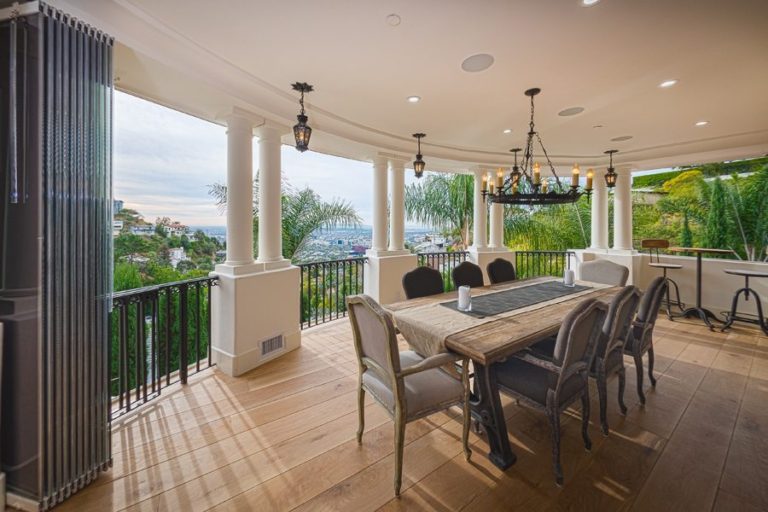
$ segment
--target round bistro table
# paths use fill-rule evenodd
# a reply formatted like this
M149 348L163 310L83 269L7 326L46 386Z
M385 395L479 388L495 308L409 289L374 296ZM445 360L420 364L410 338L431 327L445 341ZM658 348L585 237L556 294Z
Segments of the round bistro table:
M682 253L696 253L696 305L686 309L677 317L698 317L714 332L714 327L710 319L723 323L716 315L709 310L703 307L701 303L702 289L702 258L703 254L733 254L732 250L709 248L675 247L671 247L666 250L671 252Z

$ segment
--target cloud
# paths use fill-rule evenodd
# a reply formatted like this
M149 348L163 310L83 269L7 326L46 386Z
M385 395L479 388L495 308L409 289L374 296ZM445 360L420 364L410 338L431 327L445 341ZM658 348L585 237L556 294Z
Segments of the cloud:
M225 225L226 219L218 210L208 192L209 184L226 182L226 131L223 127L144 100L121 92L115 93L114 174L114 195L125 202L126 207L135 209L151 221L160 216L167 216L189 225ZM296 188L310 187L327 201L336 198L349 201L367 225L372 223L372 164L313 152L300 153L290 146L283 146L281 151L283 172L289 183ZM254 173L258 166L258 144L254 139ZM406 184L414 182L413 173L406 171Z

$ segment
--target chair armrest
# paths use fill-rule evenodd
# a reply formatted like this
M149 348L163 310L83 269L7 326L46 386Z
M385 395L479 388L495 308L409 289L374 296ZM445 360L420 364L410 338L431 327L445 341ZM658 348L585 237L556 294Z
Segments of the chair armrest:
M456 361L464 359L462 356L451 353L440 353L427 358L415 365L402 369L398 375L398 377L403 377L431 369L436 368L450 364Z
M530 352L525 352L516 356L521 360L531 364L547 370L554 373L560 373L563 369L552 362L545 359L540 358L534 355Z

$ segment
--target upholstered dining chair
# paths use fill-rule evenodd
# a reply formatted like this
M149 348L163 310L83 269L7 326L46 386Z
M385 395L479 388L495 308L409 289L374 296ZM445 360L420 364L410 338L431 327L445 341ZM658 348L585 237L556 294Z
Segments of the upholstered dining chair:
M546 413L552 429L552 447L553 467L557 484L562 486L563 474L560 459L560 414L574 402L580 399L582 404L582 437L587 450L592 449L588 431L590 408L588 377L595 346L601 333L607 306L594 299L587 299L576 306L565 318L559 330L551 359L539 357L533 352L526 351L499 364L497 371L497 381L501 391L534 408Z
M484 285L482 271L478 265L468 261L464 261L452 269L452 277L454 285L457 290L460 286L481 287Z
M601 431L604 435L608 435L609 431L607 420L607 378L613 374L618 374L618 402L621 413L626 414L627 409L623 399L626 379L623 358L623 350L633 322L640 298L640 291L635 286L626 286L623 290L616 294L609 305L605 320L602 326L602 332L595 349L594 359L590 369L590 376L596 380L599 398ZM529 350L539 357L552 360L556 341L554 337L531 346Z
M411 351L399 351L393 323L389 314L381 308L377 302L367 295L355 295L346 298L359 367L358 408L359 414L358 443L362 443L364 427L364 402L366 390L389 414L395 423L395 464L394 487L396 496L400 495L405 429L407 423L459 404L463 405L463 427L462 440L465 456L468 461L471 455L468 443L470 418L469 403L469 383L468 360L454 354L444 353L424 358ZM443 371L440 367L454 363L461 359L463 364L460 381Z
M629 275L629 268L604 259L598 259L582 263L580 267L581 277L582 280L614 286L625 286Z
M632 327L624 348L624 353L633 357L635 363L637 375L637 391L641 404L645 405L646 399L643 389L643 354L648 353L648 376L654 388L657 382L653 374L654 361L655 359L653 345L653 332L662 302L667 293L668 281L662 275L652 281L642 296L636 316L633 322Z
M407 299L410 299L439 294L444 292L443 278L441 273L437 270L426 266L421 266L404 274L402 281L403 289Z
M487 264L487 273L491 284L501 283L515 280L516 278L515 266L508 260L502 258L498 258Z

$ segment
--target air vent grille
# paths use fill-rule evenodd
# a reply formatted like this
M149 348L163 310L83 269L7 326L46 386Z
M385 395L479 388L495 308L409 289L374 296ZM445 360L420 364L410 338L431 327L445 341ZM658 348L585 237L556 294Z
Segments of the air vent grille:
M263 356L268 355L274 352L282 350L284 347L284 340L282 335L279 335L268 339L261 342L261 355Z

